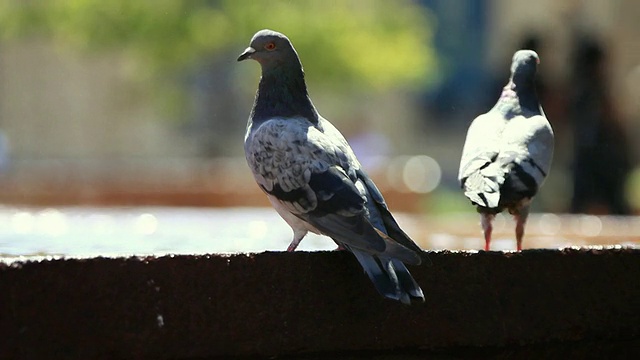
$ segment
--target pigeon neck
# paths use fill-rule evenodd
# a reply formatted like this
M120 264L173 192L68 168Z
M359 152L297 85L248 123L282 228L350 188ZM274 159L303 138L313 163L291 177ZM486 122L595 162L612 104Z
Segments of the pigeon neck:
M258 122L270 119L276 117L304 117L314 124L318 122L318 114L309 97L304 77L304 73L300 65L290 67L283 65L279 67L268 69L263 69L263 73L258 88L252 114L252 122Z
M499 100L494 108L499 111L508 118L518 115L522 115L526 112L541 113L538 99L535 88L535 84L533 80L521 81L523 80L516 77L512 77L507 85L504 87Z

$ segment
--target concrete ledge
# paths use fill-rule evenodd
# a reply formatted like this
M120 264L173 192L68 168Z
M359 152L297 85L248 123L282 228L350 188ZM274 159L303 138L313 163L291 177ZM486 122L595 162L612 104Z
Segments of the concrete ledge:
M508 349L510 353L538 349L538 354L548 354L549 349L560 347L561 354L580 349L590 355L597 349L607 352L624 350L626 354L640 354L640 249L603 249L530 250L519 253L480 252L430 252L433 265L409 269L425 291L426 303L407 306L380 298L351 254L345 252L287 253L268 253L226 256L176 256L172 257L65 259L0 264L0 358L206 358L228 356L264 356L363 352L367 354L407 355L428 352L443 355L464 352L492 354ZM567 349L560 346L565 342L574 342Z

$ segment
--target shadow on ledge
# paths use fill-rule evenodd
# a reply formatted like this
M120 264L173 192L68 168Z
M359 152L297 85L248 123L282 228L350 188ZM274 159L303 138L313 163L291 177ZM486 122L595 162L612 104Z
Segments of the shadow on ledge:
M318 359L328 356L339 359L498 358L583 357L640 356L640 249L599 249L530 250L519 253L483 252L437 252L428 254L434 264L409 269L425 292L426 302L406 306L380 297L351 254L344 252L310 252L196 256L69 259L0 263L0 358L144 358L153 359L210 358L236 356Z

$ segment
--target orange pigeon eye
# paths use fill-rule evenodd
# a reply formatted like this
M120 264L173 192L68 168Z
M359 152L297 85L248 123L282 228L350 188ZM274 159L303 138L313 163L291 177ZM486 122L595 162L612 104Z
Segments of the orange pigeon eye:
M267 43L264 47L265 49L270 51L275 49L276 47L275 43L274 42L271 42Z

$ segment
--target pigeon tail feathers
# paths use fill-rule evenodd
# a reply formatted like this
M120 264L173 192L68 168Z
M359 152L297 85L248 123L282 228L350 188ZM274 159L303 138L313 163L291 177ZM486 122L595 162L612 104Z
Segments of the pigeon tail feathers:
M419 286L403 263L395 259L391 259L390 261L395 271L401 289L412 297L416 299L421 299L424 303L424 295L421 288Z
M467 191L465 195L470 201L476 205L483 207L492 209L494 208L498 208L500 197L500 193L487 193Z
M422 291L402 262L396 259L382 258L377 258L365 252L347 247L355 256L379 293L383 296L390 299L399 301L408 305L411 303L411 298L419 299L424 302L424 296Z
M462 182L465 196L476 205L488 208L497 208L499 204L501 195L500 189L505 180L505 176L495 169L491 169L491 167L486 167L473 173Z
M393 278L388 275L386 271L382 269L379 263L371 254L351 247L347 245L343 244L345 247L353 253L379 293L385 297L395 300L400 300L401 296L397 278Z

